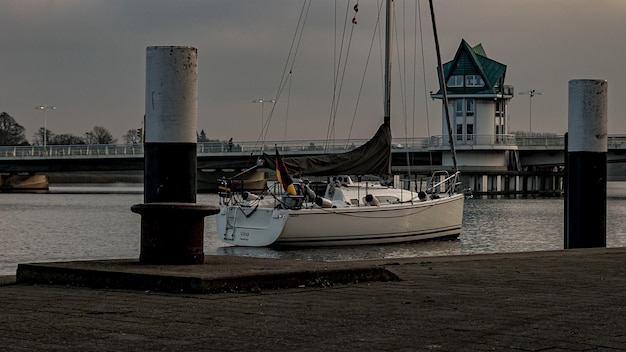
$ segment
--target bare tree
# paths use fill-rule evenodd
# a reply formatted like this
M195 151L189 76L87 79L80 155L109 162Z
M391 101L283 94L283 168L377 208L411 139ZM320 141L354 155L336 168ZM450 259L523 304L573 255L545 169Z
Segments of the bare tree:
M20 125L6 112L2 112L0 115L0 145L27 145L28 143L25 137L25 129Z
M45 144L48 144L51 139L54 138L55 134L51 131L48 129L44 129L44 127L40 127L38 131L34 134L33 145L44 145L44 137L45 138L47 142Z
M111 133L105 128L100 126L95 126L91 132L88 133L92 134L90 138L93 143L89 143L92 144L115 144L117 141L117 139L113 138Z
M142 143L142 129L140 128L138 129L134 129L128 130L128 131L123 137L126 144L138 144Z
M85 144L85 142L83 138L69 134L58 134L60 135L55 135L50 138L47 143L47 144L52 145L70 145Z

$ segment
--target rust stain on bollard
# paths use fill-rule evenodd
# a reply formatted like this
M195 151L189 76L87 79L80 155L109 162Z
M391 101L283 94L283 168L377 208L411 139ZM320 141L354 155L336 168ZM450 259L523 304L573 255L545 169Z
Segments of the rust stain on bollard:
M204 264L203 242L204 236L204 216L219 214L219 207L215 206L190 203L169 202L165 203L157 202L151 203L138 204L131 206L131 211L141 215L141 245L140 262L148 264Z

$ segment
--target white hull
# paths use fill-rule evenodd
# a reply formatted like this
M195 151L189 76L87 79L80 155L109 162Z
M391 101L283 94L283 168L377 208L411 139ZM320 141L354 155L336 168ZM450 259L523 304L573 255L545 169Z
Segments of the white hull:
M263 208L243 208L239 206L222 206L222 210L216 219L218 234L224 242L242 246L266 246L271 244L286 246L326 246L393 243L459 236L461 229L464 199L462 193L453 196L421 202L338 208L306 208L294 210ZM231 214L240 214L236 218Z
M275 242L284 228L289 215L287 209L277 209L261 207L220 206L220 212L217 216L216 221L216 228L221 240L232 245L259 247L264 246L268 246Z

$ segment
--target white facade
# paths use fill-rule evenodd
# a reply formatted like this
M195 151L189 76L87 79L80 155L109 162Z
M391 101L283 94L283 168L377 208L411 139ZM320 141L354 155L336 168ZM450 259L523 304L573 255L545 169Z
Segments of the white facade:
M445 110L442 103L442 144L436 148L443 151L442 162L444 167L454 166L451 154L447 151L451 134L457 151L457 165L460 170L508 170L511 166L511 152L516 153L517 148L512 137L508 134L509 130L508 104L513 95L513 87L503 85L507 66L487 58L481 44L473 48L463 40L453 60L444 65L451 128L454 129L449 133ZM444 99L441 91L431 95L435 99Z

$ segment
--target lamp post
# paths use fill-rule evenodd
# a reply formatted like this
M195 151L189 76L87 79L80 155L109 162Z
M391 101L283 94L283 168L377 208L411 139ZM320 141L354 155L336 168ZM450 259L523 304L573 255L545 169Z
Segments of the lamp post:
M37 106L35 109L43 110L44 116L44 134L43 141L44 149L47 145L47 115L46 111L49 110L55 110L56 108L55 106L51 106L47 105L43 105Z
M256 99L251 102L253 103L261 103L262 108L261 121L261 135L263 138L264 126L264 104L267 103L275 103L275 100L269 99Z
M543 93L541 92L537 92L535 89L527 91L520 92L520 95L529 95L529 132L532 133L532 98L536 95L543 95Z

